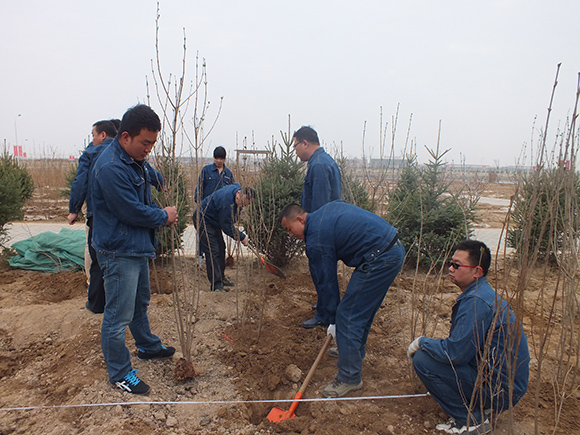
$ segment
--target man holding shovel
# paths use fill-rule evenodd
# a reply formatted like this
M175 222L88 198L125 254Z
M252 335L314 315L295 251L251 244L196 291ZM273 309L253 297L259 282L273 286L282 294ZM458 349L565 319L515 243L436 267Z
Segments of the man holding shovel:
M296 203L285 206L280 215L281 224L294 237L305 240L311 276L318 294L317 320L329 326L328 332L336 337L339 355L337 377L323 391L324 397L341 397L362 387L362 361L366 353L366 343L374 317L391 285L401 269L404 261L405 251L397 236L397 230L379 216L342 201L334 201L320 207L316 212L308 213ZM341 300L337 275L337 260L342 260L347 266L355 268L345 293Z
M225 286L233 286L232 282L225 278L225 246L222 231L235 240L239 240L243 245L247 246L249 240L245 233L241 232L235 227L234 222L238 219L240 210L245 206L249 205L254 200L256 195L254 190L248 187L243 188L237 183L233 183L218 190L203 200L200 207L193 213L193 221L199 235L201 247L206 259L207 276L211 286L210 291L226 292Z

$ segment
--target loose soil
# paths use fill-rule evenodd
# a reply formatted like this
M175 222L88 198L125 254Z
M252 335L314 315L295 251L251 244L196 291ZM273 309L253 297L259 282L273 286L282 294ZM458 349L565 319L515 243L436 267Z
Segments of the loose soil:
M265 417L275 405L288 410L290 403L261 403L256 401L293 398L323 344L326 329L304 330L299 323L313 315L311 308L316 298L305 257L299 258L283 271L288 279L282 280L266 272L253 257L237 257L227 276L237 284L229 293L211 293L200 269L189 259L183 260L184 268L199 286L199 302L195 323L192 357L197 376L185 381L177 381L175 366L181 355L179 350L172 360L142 361L136 358L133 340L127 332L127 344L132 353L133 366L152 388L147 396L132 396L117 389L109 383L100 345L101 316L85 310L86 278L82 273L63 272L52 274L11 269L4 264L0 269L0 434L297 434L436 434L435 425L446 420L447 416L430 396L399 398L391 396L422 394L425 390L413 374L405 353L410 340L411 296L414 282L413 271L405 270L395 281L376 316L367 345L367 355L363 365L363 389L355 395L364 398L348 401L321 401L299 403L295 418L278 423L270 423ZM153 293L149 314L152 329L166 345L180 347L174 311L175 300L167 283L168 269L157 263L151 282L154 292L158 281L163 287L161 293ZM513 434L534 434L534 402L537 362L534 358L531 364L530 390L514 410ZM452 284L445 282L432 305L432 313L438 321L434 336L446 336L451 307L458 293ZM550 381L542 379L540 386L539 433L551 433L554 422L554 394ZM336 360L326 355L322 360L305 394L306 398L322 398L321 391L336 375ZM576 393L565 402L557 433L579 433L580 396ZM509 416L505 413L497 419L494 434L508 434ZM524 325L529 336L534 315L532 296ZM339 264L339 283L348 282L349 269ZM531 280L530 295L538 291L542 281ZM366 400L364 396L386 396Z

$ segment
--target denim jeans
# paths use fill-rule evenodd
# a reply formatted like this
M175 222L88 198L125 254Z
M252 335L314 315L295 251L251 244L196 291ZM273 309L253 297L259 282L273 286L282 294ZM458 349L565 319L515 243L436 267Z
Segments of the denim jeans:
M413 357L413 364L415 371L429 392L444 410L459 423L466 425L469 413L469 409L477 378L477 369L470 365L453 365L435 360L427 351L419 349ZM488 386L479 387L475 394L471 413L470 424L480 424L484 420L481 409L487 410L492 409L494 413L499 413L509 408L509 400L507 386ZM513 406L522 398L514 394Z
M105 286L106 302L101 333L101 344L108 371L110 382L114 383L120 380L131 371L130 353L125 344L126 328L128 326L135 341L136 346L144 351L154 353L160 351L162 347L161 340L151 333L147 312L150 300L149 263L149 257L108 257L98 252L98 260L103 272Z
M87 225L89 229L87 240L88 247L91 260L90 273L90 279L88 289L88 298L87 305L90 310L97 313L103 312L105 304L105 296L103 276L97 257L97 254L92 245L92 216L87 218Z
M386 295L389 288L402 268L405 252L401 243L397 242L393 247L356 268L352 275L346 291L338 306L336 314L336 338L339 354L337 380L348 383L361 383L362 361L366 353L366 343L375 315Z

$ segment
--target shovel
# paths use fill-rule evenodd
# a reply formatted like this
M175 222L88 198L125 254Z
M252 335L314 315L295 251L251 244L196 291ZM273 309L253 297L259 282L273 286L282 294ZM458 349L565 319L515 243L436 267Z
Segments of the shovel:
M324 343L316 359L306 377L300 389L296 394L292 403L288 411L285 411L278 407L274 407L267 416L267 419L272 422L277 422L288 419L295 418L294 412L308 385L317 367L328 348L332 339L332 335L328 334Z
M247 246L251 251L253 253L260 259L262 263L269 272L277 276L282 279L286 278L282 271L278 268L265 260L262 255L259 254L259 253L252 245L248 244Z

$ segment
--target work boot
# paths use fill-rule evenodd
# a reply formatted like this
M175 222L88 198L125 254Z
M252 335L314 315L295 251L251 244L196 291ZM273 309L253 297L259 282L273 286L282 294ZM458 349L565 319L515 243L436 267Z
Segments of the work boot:
M318 326L324 326L324 327L328 326L327 324L314 318L312 318L302 322L301 326L306 329L310 329L314 328Z
M234 282L233 282L228 279L224 277L222 280L223 285L227 287L231 287L235 285Z
M344 382L335 379L334 381L325 387L322 393L324 397L333 398L342 397L353 391L361 390L362 386L362 381L357 384L351 384Z
M336 346L330 346L328 350L328 355L331 357L335 358L339 358L339 354L338 347Z

